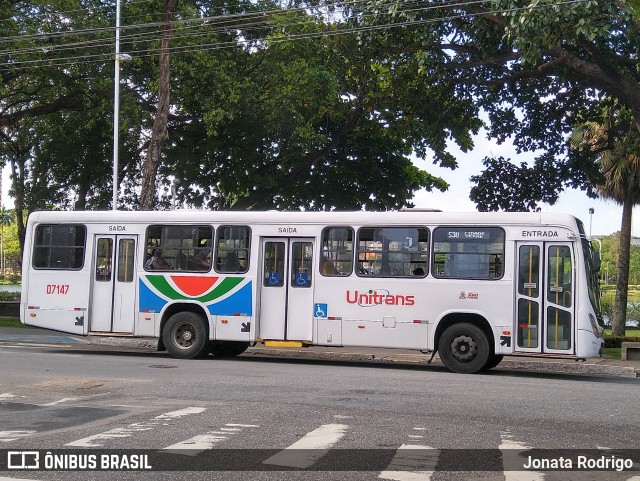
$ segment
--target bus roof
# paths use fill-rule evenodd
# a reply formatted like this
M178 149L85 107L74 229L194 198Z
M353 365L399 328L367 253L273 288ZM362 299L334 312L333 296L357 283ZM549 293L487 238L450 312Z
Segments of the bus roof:
M544 225L565 226L573 229L577 229L577 220L574 216L567 214L535 212L433 212L421 210L390 211L382 212L359 211L225 211L188 210L152 211L37 211L30 214L29 223L66 222L101 223L170 223L187 224L197 222L235 224L320 224L335 225L388 224L393 225L414 224L463 225L473 224L484 225Z

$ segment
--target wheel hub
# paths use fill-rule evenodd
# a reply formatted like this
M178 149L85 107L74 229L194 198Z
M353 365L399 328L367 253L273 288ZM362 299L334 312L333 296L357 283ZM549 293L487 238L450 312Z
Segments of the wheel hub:
M455 338L454 338L451 344L451 353L455 359L461 362L467 362L471 360L476 356L477 352L477 345L473 338L469 336L465 335L461 335Z
M195 339L195 334L194 330L192 326L188 324L180 324L175 329L175 337L174 335L175 343L181 348L186 349L192 346Z

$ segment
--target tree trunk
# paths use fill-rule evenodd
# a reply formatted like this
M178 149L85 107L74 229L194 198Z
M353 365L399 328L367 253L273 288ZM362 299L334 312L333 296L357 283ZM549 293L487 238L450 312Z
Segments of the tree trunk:
M20 258L21 260L24 252L24 247L26 228L24 221L24 206L25 198L24 175L24 158L17 159L13 157L10 162L12 173L12 184L15 195L14 201L14 205L17 227L17 232L20 245Z
M612 336L624 336L627 312L629 275L632 216L633 202L631 197L628 195L623 204L623 212L620 238L619 251L617 262L617 281L614 310L612 324Z
M77 199L74 206L74 210L78 211L82 210L86 210L87 198L89 192L91 180L91 176L90 167L92 164L94 159L89 158L83 165L78 185L77 193L78 193Z
M174 30L170 24L177 8L178 0L165 0L164 23L162 27L162 35L160 49L159 69L158 102L155 119L152 129L147 155L142 167L142 182L140 200L140 210L149 210L153 208L156 190L156 178L161 159L161 149L168 136L167 126L170 103L170 54L169 49Z

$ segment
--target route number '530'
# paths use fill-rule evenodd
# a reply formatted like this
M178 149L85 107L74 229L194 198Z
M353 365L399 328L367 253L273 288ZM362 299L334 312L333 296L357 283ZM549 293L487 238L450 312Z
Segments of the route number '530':
M64 285L56 284L48 284L46 287L46 293L50 295L51 294L67 294L67 293L69 289L69 285L65 284Z

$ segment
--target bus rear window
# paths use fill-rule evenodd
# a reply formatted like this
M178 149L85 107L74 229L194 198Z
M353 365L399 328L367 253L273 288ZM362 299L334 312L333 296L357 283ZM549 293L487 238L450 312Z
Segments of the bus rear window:
M487 227L448 227L444 228L435 228L433 235L434 242L433 257L433 276L441 278L484 279L495 279L503 277L504 268L505 234L501 228Z
M62 224L60 225L37 225L35 233L33 256L33 268L40 269L77 270L82 269L84 260L86 233L86 227L83 225L76 225Z

